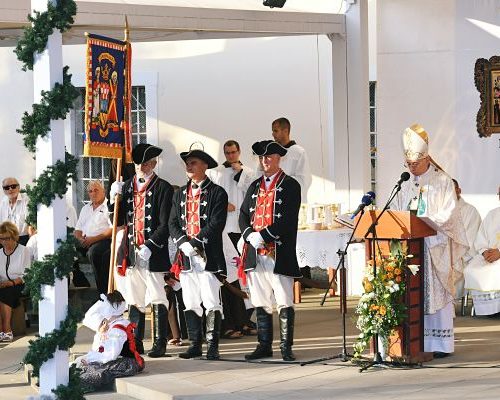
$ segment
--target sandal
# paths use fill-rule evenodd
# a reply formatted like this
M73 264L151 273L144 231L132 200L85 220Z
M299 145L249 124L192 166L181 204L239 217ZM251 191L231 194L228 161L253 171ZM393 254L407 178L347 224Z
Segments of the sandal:
M247 336L253 336L257 335L257 329L252 328L248 326L244 326L242 329L242 333Z
M222 336L223 338L228 339L238 339L244 336L242 332L235 330L227 330Z
M168 345L175 346L182 346L183 344L182 339L178 338L174 338L167 341Z

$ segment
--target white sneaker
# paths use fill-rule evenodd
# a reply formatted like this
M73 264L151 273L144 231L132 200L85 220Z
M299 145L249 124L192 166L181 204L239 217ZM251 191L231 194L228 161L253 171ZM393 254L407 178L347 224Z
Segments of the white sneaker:
M0 342L2 342L4 340L5 334L4 332L0 332Z
M11 332L6 332L8 333L4 333L2 340L1 338L2 342L12 342L13 340L13 333Z

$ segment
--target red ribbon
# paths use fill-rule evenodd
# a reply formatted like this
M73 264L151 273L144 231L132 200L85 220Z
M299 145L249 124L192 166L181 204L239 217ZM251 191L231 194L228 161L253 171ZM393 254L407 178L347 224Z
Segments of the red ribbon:
M179 276L182 270L184 270L184 268L182 264L182 257L180 252L177 253L177 258L176 262L172 264L170 271L172 273L175 275L176 279L179 279Z
M237 260L237 266L238 268L237 273L238 277L243 285L246 286L247 282L247 277L244 268L245 261L246 259L248 246L246 242L243 247L243 249L241 257L234 257L235 260Z
M121 324L115 324L113 327L121 330L125 332L127 336L127 340L128 342L129 348L134 355L134 357L138 364L141 370L144 368L144 359L141 357L136 348L134 329L136 328L136 324L135 323L131 323L126 327Z

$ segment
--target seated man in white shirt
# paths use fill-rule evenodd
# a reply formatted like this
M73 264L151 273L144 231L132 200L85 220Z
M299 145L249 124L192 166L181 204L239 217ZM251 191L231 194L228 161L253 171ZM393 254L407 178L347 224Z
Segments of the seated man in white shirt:
M486 216L481 224L474 243L477 254L470 262L464 272L465 280L465 287L471 290L472 294L475 311L477 315L494 315L500 313L500 210L500 206L490 211ZM500 185L497 192L500 200Z
M86 254L94 270L97 288L100 293L107 294L108 281L112 227L109 217L107 202L103 185L100 181L91 181L88 186L88 191L90 203L85 205L82 209L75 228L74 234L80 245L82 254Z

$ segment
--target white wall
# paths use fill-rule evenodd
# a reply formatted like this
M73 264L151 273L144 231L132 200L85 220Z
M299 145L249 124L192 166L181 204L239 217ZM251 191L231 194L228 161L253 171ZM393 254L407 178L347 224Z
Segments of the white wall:
M0 180L10 176L16 177L19 181L22 187L31 182L35 174L35 163L31 155L24 147L21 135L15 131L21 126L21 119L24 111L29 110L30 112L33 101L33 76L32 72L22 72L21 65L17 60L12 48L0 48L0 57L2 68L0 68L0 164Z
M224 161L222 146L226 139L236 139L241 143L244 163L254 164L250 146L254 141L271 138L271 121L283 115L290 119L292 126L291 137L304 147L309 155L313 176L313 185L309 192L309 202L335 202L334 185L328 171L330 161L326 150L327 142L333 133L331 112L331 42L325 37L310 36L277 38L192 41L133 44L133 76L153 74L157 76L159 146L165 149L160 159L160 175L173 183L181 184L185 181L182 162L178 156L179 152L187 150L193 141L202 141L207 151L220 160ZM64 61L69 64L72 71L82 74L84 66L84 46L65 46L64 51Z
M476 114L479 108L479 95L474 85L474 62L479 57L488 58L499 53L500 39L474 25L468 19L475 19L500 26L499 0L386 0L377 2L377 37L378 59L377 70L378 92L378 148L379 166L377 179L379 183L379 198L385 198L403 170L401 134L406 127L416 122L422 123L430 135L430 154L447 172L461 183L464 198L475 205L483 216L490 209L499 205L495 194L500 181L500 135L493 135L492 139L479 138L476 129Z

